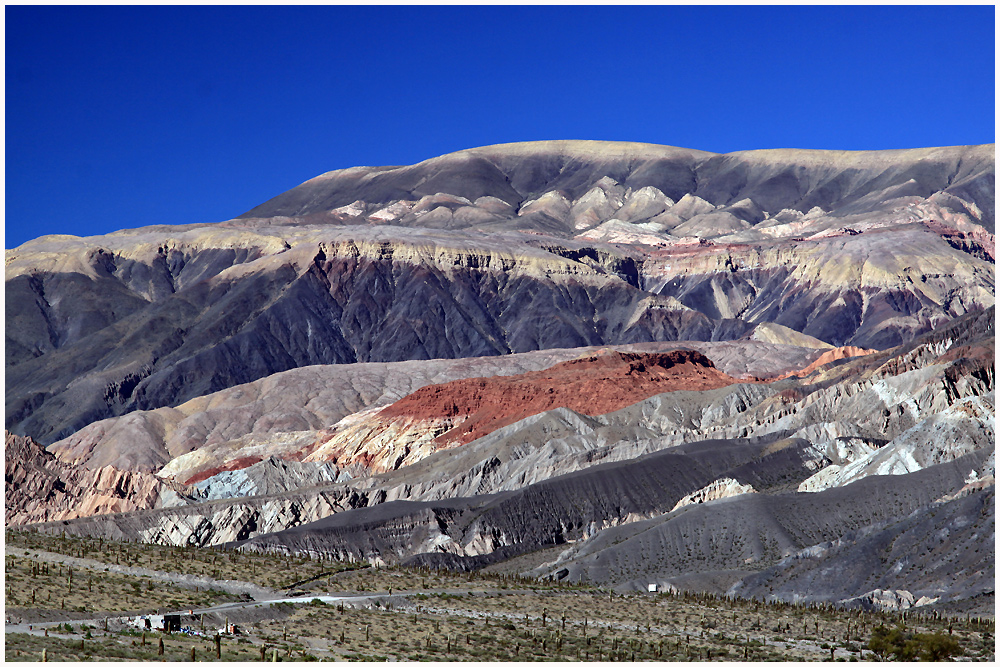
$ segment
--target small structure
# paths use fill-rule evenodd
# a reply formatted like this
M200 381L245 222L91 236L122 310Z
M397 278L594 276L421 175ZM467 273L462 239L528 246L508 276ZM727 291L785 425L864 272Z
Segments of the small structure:
M237 635L241 634L241 632L236 624L227 622L227 624L223 627L218 628L216 632L218 634L233 635Z
M653 593L657 592L657 584L653 583L649 583L651 584L648 584L648 592Z
M129 623L140 630L156 630L168 632L179 631L181 626L179 614L152 614L133 617Z

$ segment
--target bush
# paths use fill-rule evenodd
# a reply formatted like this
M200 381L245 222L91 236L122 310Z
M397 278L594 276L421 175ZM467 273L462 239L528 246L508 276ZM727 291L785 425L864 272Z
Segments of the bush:
M874 628L868 647L882 659L892 657L898 661L944 661L952 656L962 654L962 650L957 640L941 633L911 633L898 626L890 629L880 625Z

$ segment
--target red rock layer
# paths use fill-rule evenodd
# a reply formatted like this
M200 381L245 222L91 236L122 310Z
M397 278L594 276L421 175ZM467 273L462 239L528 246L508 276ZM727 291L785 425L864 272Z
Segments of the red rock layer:
M695 350L678 350L666 353L643 354L612 351L558 364L548 369L511 376L467 379L424 387L383 409L378 416L385 419L399 418L432 419L466 417L460 425L437 437L436 442L465 444L526 417L559 407L565 407L586 415L600 415L617 410L657 394L677 390L701 391L734 384L737 380L716 369L711 360Z
M927 228L941 236L953 246L975 255L980 255L992 262L996 261L995 246L995 236L979 226L970 226L971 228L963 231L955 228L941 221L933 220L926 220L922 222Z
M239 470L255 464L263 460L261 456L249 456L239 458L229 461L222 465L203 469L184 481L185 484L194 484L209 478L221 472Z
M31 439L5 432L5 525L10 526L46 521L65 520L94 515L152 508L158 505L165 484L152 474L123 471L110 467L91 469L63 464Z

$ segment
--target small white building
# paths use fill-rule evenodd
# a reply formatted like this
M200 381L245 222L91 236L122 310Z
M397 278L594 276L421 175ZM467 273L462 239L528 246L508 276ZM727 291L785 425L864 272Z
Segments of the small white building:
M180 629L180 616L176 614L169 614L165 615L159 614L152 614L133 617L129 623L140 630L176 631Z
M657 592L657 584L653 583L649 583L651 584L648 584L648 592L653 593Z

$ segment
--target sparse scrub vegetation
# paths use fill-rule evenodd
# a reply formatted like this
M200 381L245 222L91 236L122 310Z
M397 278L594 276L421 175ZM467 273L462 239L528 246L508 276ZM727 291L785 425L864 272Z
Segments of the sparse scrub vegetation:
M586 586L534 580L499 572L453 573L422 568L381 568L291 556L235 553L211 549L179 549L143 544L127 544L8 532L8 544L47 552L132 563L173 572L214 571L257 584L272 578L303 593L300 604L282 603L239 622L245 635L222 637L217 650L212 629L203 636L151 633L115 632L73 621L50 627L48 637L15 632L7 635L6 660L39 661L44 648L47 660L198 660L247 661L278 660L593 661L633 660L648 661L756 660L837 661L873 660L877 657L993 659L994 622L972 618L841 610L825 605L800 606L686 593L623 593ZM181 609L223 601L218 595L174 588L168 584L120 576L101 578L94 571L74 570L74 596L104 587L109 612L116 595L119 602L137 594ZM7 584L19 602L28 595L32 568L49 572L34 577L53 581L47 588L36 586L35 609L60 611L57 589L68 584L67 568L7 555ZM318 596L363 591L381 596L327 603Z

